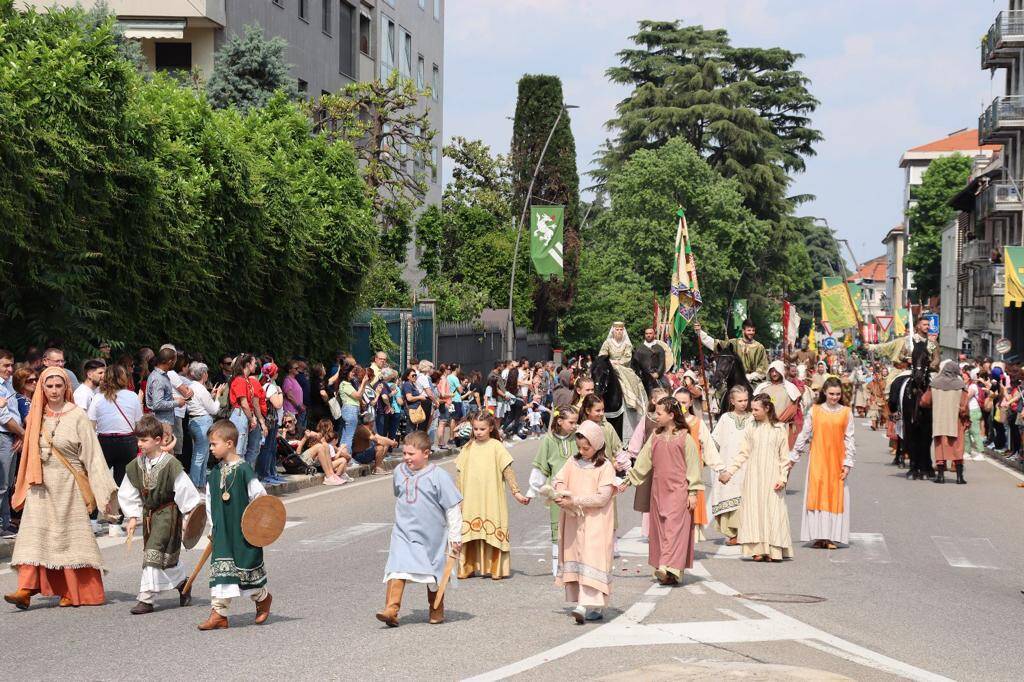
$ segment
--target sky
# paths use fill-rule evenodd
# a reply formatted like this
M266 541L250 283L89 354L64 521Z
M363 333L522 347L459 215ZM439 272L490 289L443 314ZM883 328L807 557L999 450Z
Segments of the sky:
M446 0L444 139L457 135L486 142L495 153L508 153L518 80L525 73L553 74L562 78L565 102L581 107L570 112L582 181L600 144L611 135L605 125L628 90L609 82L603 72L617 63L616 52L630 46L639 19L672 20L727 30L735 46L780 47L805 55L795 66L810 78L810 91L821 103L811 120L825 137L792 188L792 194L814 194L817 199L801 207L800 214L825 217L840 237L848 239L858 262L885 254L881 238L902 220L903 175L898 164L902 152L966 127L974 128L985 105L1001 92L999 71L994 82L980 67L979 42L1007 1L994 0L636 0Z

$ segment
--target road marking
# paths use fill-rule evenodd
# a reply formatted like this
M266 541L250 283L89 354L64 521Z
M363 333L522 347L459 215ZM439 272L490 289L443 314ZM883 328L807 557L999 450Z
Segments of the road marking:
M739 594L736 590L720 582L711 580L702 583L710 589L719 594L727 596L735 596Z
M671 587L658 584L654 584L645 591L645 596L658 597L664 596L670 593L672 589Z
M723 608L717 608L716 610L726 616L734 619L735 620L748 620L749 618L736 612L729 609Z
M708 553L705 558L714 559L742 559L742 545L736 545L720 544L714 553Z
M692 585L687 585L685 589L692 594L697 595L704 595L705 593L702 587L698 584L690 584Z
M620 556L639 557L648 557L649 553L649 547L647 542L642 539L642 529L638 526L631 529L617 540L618 552Z
M946 560L951 566L960 568L999 569L1001 568L996 558L996 551L991 541L987 538L955 538L943 536L932 536L932 539Z
M995 458L983 455L983 459L995 467L1000 469L1021 481L1024 481L1024 474L1011 468L1005 464L996 460Z
M833 563L892 563L892 559L882 533L850 533L850 542L849 547L842 551L829 552L829 560Z
M298 525L302 525L306 521L286 521L285 526L285 530L298 526Z

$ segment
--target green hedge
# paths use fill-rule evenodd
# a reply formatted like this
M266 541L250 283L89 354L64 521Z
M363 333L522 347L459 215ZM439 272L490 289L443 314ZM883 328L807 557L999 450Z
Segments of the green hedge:
M364 273L376 248L376 229L351 147L313 134L309 119L282 94L244 116L233 109L213 111L203 93L165 76L141 76L117 48L111 21L91 27L80 10L18 13L7 0L0 0L0 201L0 344L17 350L59 336L73 354L89 354L101 340L123 349L169 341L207 354L240 349L321 355L344 343Z

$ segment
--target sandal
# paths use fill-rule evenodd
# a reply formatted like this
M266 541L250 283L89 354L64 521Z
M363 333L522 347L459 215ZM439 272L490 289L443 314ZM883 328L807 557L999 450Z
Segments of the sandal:
M764 555L754 555L752 558L754 562L760 562L764 561Z
M813 543L812 548L821 549L825 548L825 541L823 540L818 540Z
M833 543L829 542L825 544L825 548L829 550L836 550L837 546Z
M736 537L732 537L727 540L725 544L729 546L735 546L739 544L737 539Z

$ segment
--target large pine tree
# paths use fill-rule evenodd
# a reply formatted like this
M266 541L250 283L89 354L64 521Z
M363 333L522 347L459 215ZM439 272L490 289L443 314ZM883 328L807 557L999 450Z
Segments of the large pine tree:
M535 303L532 328L540 332L556 332L558 316L569 310L574 296L579 263L579 177L577 172L575 143L570 124L569 111L562 114L543 159L533 189L531 204L564 205L564 279L539 281L535 291ZM524 75L518 83L518 96L510 154L510 161L513 189L512 208L518 220L540 154L564 103L560 78L548 75ZM528 225L524 230L520 249L529 249Z

